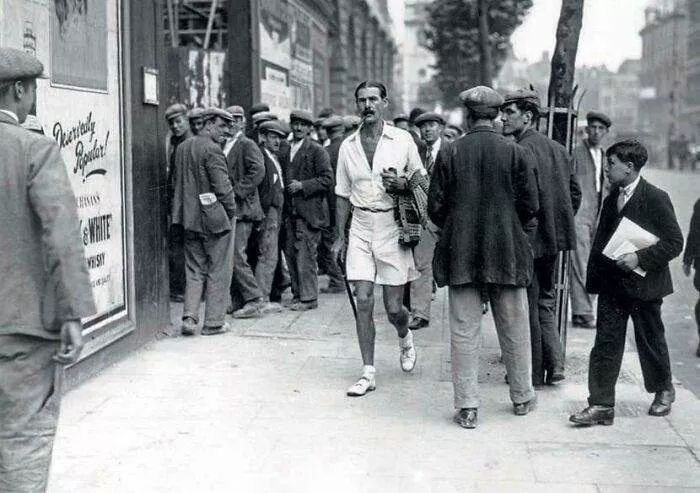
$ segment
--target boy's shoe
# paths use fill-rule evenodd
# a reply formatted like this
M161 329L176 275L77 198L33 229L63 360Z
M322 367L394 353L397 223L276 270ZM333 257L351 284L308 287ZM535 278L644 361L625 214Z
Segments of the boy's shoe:
M570 416L569 421L578 425L586 426L599 425L604 425L608 426L613 424L614 420L614 408L610 406L592 405Z

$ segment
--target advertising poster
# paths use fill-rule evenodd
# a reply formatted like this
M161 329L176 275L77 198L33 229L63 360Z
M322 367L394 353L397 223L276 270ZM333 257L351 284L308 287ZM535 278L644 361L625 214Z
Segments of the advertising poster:
M50 22L51 76L51 83L104 91L108 90L107 41L107 0L51 0L52 13Z
M291 92L293 108L314 112L313 82L314 80L313 57L311 42L312 21L309 15L295 4L290 4L291 22L291 64L289 81Z
M290 6L286 0L260 0L260 7L260 73L261 101L265 102L270 106L270 110L281 118L287 118L292 108L292 102L290 92L291 40L289 12Z

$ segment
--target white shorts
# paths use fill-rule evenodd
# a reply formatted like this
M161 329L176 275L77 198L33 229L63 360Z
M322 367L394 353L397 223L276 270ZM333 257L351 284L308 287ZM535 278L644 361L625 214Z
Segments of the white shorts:
M400 286L418 278L420 274L415 267L412 249L399 244L398 239L400 234L399 227L395 220L393 211L383 212L373 212L365 211L355 208L353 214L349 235L347 254L346 258L347 280L352 281L369 281L380 285Z

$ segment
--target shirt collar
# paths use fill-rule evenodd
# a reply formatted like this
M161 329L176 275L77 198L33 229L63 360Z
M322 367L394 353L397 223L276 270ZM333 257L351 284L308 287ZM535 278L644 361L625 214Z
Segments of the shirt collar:
M4 109L0 109L0 112L4 113L11 117L17 124L19 124L19 120L17 114L9 110Z
M395 137L393 131L395 127L393 127L384 122L383 124L382 133L380 137L389 139L393 140ZM357 139L358 135L359 136L362 125L355 132L347 138L352 141Z
M623 193L628 199L633 194L640 181L642 175L638 175L636 179L625 187L620 187L620 193Z

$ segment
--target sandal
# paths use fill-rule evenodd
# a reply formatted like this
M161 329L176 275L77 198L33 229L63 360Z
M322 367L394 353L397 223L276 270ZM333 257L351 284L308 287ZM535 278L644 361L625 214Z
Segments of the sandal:
M375 382L373 376L371 379L367 376L362 376L359 380L348 389L347 394L349 396L357 397L358 396L364 396L368 391L372 391L376 389Z

